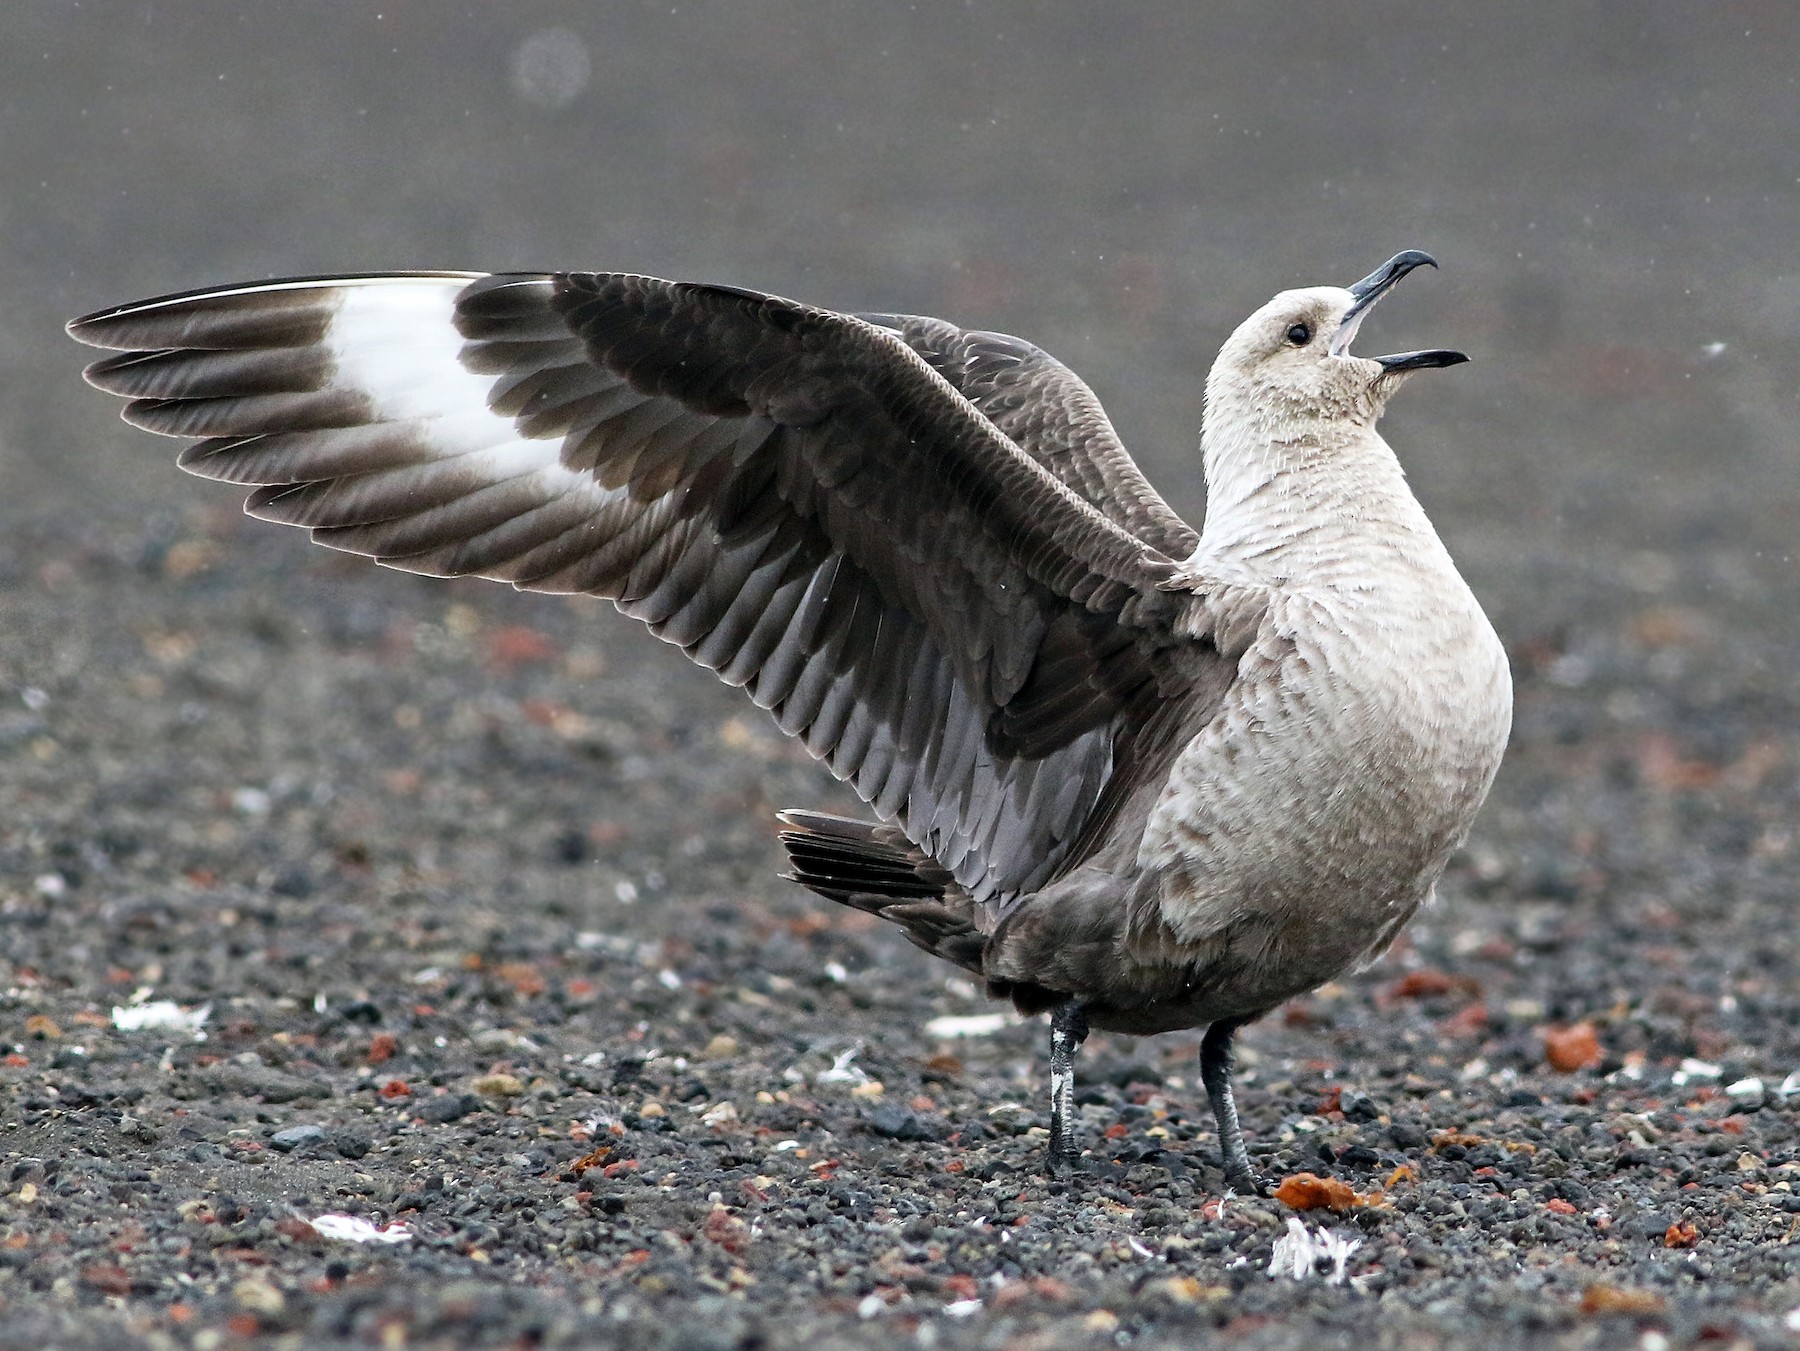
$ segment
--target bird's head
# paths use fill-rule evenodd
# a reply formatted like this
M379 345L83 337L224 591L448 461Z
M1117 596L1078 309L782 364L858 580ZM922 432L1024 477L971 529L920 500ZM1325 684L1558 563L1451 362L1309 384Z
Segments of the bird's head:
M1208 382L1208 401L1216 414L1243 409L1284 423L1328 419L1370 425L1379 417L1394 389L1413 371L1465 363L1469 358L1458 350L1430 349L1372 358L1353 356L1347 348L1370 309L1403 277L1421 265L1437 266L1434 258L1416 249L1396 254L1372 274L1348 288L1316 287L1281 292L1244 321L1224 344Z

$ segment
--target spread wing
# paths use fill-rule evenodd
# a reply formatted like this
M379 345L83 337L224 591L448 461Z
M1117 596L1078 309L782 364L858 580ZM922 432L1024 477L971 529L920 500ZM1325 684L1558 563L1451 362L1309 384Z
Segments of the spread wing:
M396 274L273 282L143 301L74 321L75 338L124 352L89 367L90 383L130 399L124 418L155 433L196 438L179 462L199 475L252 486L250 514L310 529L316 541L419 573L494 577L524 589L601 595L751 697L981 900L1003 900L1040 887L1099 846L1105 821L1229 685L1232 664L1212 644L1170 557L1096 506L1143 514L1143 499L1107 486L1075 492L1040 462L1057 443L1056 413L1003 404L1021 391L995 375L974 386L1009 426L1038 428L1028 455L894 331L848 316L746 291L613 274Z
M1007 437L1091 505L1160 552L1176 560L1188 557L1199 542L1199 534L1164 501L1130 457L1094 392L1068 367L1031 343L1003 333L965 330L938 318L865 313L859 317L895 332Z

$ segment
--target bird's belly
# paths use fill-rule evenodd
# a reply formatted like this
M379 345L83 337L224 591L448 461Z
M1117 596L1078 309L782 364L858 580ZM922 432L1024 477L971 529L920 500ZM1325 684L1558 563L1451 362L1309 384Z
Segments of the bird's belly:
M1470 826L1497 768L1510 723L1510 683L1498 641L1477 609L1472 622L1393 658L1393 634L1382 634L1387 659L1371 662L1367 652L1322 653L1287 644L1184 750L1148 823L1138 862L1160 878L1153 905L1140 908L1123 943L1134 961L1183 979L1164 999L1213 1008L1213 1017L1261 1011L1379 955L1426 898Z

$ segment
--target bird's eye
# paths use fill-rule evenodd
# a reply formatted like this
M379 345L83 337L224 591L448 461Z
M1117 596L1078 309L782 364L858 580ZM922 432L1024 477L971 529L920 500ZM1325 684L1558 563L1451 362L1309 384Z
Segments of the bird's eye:
M1312 328L1304 322L1292 324L1286 331L1286 340L1295 347L1303 347L1309 342L1312 336Z

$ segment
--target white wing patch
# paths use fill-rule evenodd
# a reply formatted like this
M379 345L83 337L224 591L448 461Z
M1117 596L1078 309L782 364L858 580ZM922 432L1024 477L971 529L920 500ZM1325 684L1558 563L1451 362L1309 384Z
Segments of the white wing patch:
M486 403L494 379L468 371L459 359L465 341L455 325L455 302L462 285L442 282L430 286L404 285L344 287L324 341L345 384L368 397L381 420L437 419L478 412L511 431L511 421L490 413Z
M515 419L488 406L496 377L467 369L461 358L466 342L455 323L455 307L465 280L418 278L409 282L344 286L324 341L336 369L333 382L368 399L372 421L411 424L439 461L454 461L459 478L494 484L509 483L547 501L575 495L587 510L595 513L624 494L601 487L589 473L567 469L560 461L561 437L542 439L521 435Z

